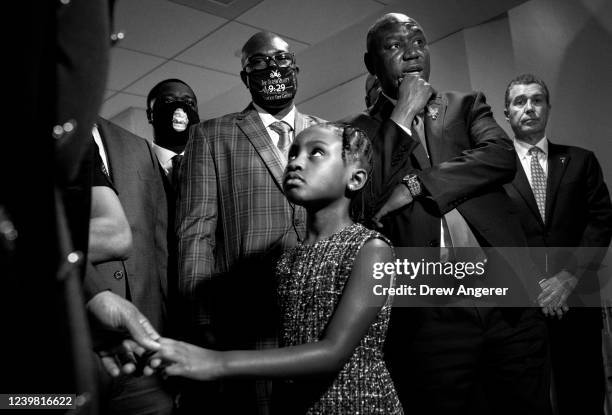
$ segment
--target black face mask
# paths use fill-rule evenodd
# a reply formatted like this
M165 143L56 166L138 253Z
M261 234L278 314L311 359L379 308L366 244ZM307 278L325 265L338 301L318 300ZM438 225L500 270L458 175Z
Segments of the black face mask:
M189 105L182 101L175 101L170 103L156 102L153 108L153 125L155 133L155 142L160 146L165 148L182 146L186 145L189 135L189 127L199 122L199 117L196 111Z
M282 108L288 105L295 97L297 90L297 78L295 68L290 67L284 68L275 67L252 72L247 74L249 89L254 103L265 109L270 108Z

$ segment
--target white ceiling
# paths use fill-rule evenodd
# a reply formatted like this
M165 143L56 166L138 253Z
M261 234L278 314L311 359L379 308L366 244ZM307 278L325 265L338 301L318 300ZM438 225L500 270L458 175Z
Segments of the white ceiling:
M298 102L316 98L320 94L347 83L366 73L362 61L367 29L376 18L387 12L402 12L416 18L423 25L431 42L464 28L480 23L504 12L525 0L283 0L118 0L114 9L115 28L126 35L112 50L108 84L101 116L111 118L131 107L144 108L147 92L159 81L166 78L178 78L188 83L194 90L198 98L201 118L206 119L232 111L239 111L249 102L249 96L239 77L240 66L239 51L250 35L262 30L275 32L287 40L296 54L300 69Z

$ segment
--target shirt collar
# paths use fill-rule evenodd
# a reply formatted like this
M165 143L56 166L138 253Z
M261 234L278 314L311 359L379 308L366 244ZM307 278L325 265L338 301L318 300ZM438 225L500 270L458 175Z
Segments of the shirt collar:
M268 112L256 104L254 102L253 105L257 111L259 116L263 123L266 128L268 128L270 124L279 120ZM290 125L293 130L295 130L295 106L292 106L292 109L279 121L283 121Z
M170 150L153 143L153 149L158 159L158 160L162 166L166 166L168 163L172 158L173 157L178 154ZM184 154L184 150L181 154L182 155Z
M521 160L527 157L529 149L533 146L532 145L524 142L515 138L514 140L514 146L517 154ZM535 146L539 147L544 154L546 159L548 155L548 141L545 135L541 140L536 143Z

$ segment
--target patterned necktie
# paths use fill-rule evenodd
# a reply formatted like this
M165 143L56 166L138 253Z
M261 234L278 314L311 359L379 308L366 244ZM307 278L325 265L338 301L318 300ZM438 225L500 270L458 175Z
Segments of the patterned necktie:
M421 113L414 117L412 125L414 133L415 131L419 140L422 145L424 150L428 157L429 157L426 140L425 139L424 123L423 118L423 114Z
M178 188L179 178L180 166L183 156L179 154L177 154L171 158L172 162L171 179L171 183L174 188Z
M539 147L534 146L529 149L528 153L531 158L530 166L531 170L531 185L542 220L545 221L546 188L546 175L538 159L538 154L543 152Z
M277 146L283 155L283 161L286 163L288 159L288 152L291 142L291 137L290 132L292 131L292 127L284 121L277 121L270 124L269 128L279 134L279 138Z

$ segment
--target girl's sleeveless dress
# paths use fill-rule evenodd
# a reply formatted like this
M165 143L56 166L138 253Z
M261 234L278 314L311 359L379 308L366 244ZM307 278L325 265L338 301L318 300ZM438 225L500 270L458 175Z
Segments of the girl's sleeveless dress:
M389 243L385 237L358 224L353 224L328 238L311 245L299 245L285 252L277 267L278 290L281 312L281 346L291 346L317 341L321 338L338 304L345 286L351 274L353 264L361 247L371 238L379 238ZM389 298L341 371L331 376L283 381L275 386L273 394L276 408L279 413L294 414L403 414L395 388L384 362L382 350L387 331L391 309L391 296Z

